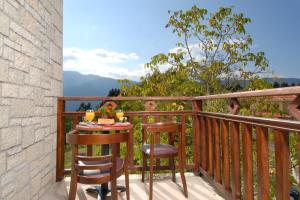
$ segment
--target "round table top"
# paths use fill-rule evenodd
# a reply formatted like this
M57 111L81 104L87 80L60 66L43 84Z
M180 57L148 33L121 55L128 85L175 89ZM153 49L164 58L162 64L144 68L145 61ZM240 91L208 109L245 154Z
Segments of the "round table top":
M118 123L110 125L106 125L92 124L87 124L79 123L76 127L77 130L86 131L118 131L131 130L133 129L133 125L129 123L123 124L123 123L118 124Z

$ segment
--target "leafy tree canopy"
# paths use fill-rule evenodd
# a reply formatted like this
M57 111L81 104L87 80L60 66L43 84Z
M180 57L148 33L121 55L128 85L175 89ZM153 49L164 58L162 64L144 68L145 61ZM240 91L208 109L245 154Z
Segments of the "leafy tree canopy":
M173 50L166 54L162 53L153 56L150 61L144 67L150 72L143 77L142 76L139 84L135 84L127 80L120 81L122 86L121 90L124 96L154 96L158 95L161 96L196 95L216 93L226 90L236 89L237 81L246 80L250 83L246 89L254 89L257 87L265 87L265 83L261 80L257 83L260 74L268 72L268 61L265 56L264 52L253 52L251 48L252 44L252 38L247 32L246 25L252 21L241 13L234 13L232 8L220 7L218 11L214 13L209 13L208 10L193 6L190 10L184 11L181 10L174 12L169 11L170 17L166 27L172 30L178 37L178 42Z
M79 106L76 111L85 111L91 109L92 109L91 103L90 102L86 103L87 102L81 102Z

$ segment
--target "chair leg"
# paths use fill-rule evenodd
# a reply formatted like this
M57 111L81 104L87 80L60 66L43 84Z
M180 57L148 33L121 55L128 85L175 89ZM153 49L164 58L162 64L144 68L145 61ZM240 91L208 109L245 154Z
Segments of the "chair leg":
M172 181L175 182L176 182L175 166L175 164L174 157L173 157L171 158L170 159L170 163L172 170Z
M117 181L114 177L111 181L111 192L112 200L117 200L118 199L117 194L118 196L117 189Z
M75 200L77 191L77 178L75 172L74 173L72 168L72 173L71 177L70 188L69 193L68 200Z
M125 179L126 193L126 199L129 200L130 200L130 192L129 181L129 177L128 166L126 166L125 169Z
M153 198L153 164L154 160L152 156L150 156L150 165L149 163L150 171L150 179L149 186L150 184L150 189L149 194L150 192L149 196L149 200L152 200Z
M147 166L146 167L147 163L147 159L145 154L143 152L142 157L143 162L142 171L142 182L144 182L145 171Z
M184 171L184 165L182 157L182 155L179 155L179 168L182 181L184 193L184 194L187 199L188 195L187 187Z

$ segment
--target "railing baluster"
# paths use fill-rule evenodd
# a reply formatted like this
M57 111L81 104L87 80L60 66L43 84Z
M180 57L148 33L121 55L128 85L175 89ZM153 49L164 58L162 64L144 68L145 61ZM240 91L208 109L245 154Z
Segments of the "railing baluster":
M300 132L297 132L297 145L298 159L297 157L298 161L298 175L299 173L298 180L298 187L300 187Z
M184 115L181 116L182 130L183 134L181 139L182 139L183 152L181 152L182 154L182 159L184 167L186 167L186 147L185 149L186 143L186 116Z
M230 124L232 128L231 131L231 142L232 152L231 150L232 156L232 165L233 183L233 190L232 190L234 198L240 199L241 197L241 185L240 180L241 182L240 169L240 140L239 136L240 132L239 127L239 123L234 122Z
M229 143L228 145L229 139L229 133L228 135L229 130L229 126L227 121L222 120L221 122L222 132L222 169L224 182L224 186L227 191L229 191L231 190L230 181L230 168L229 151Z
M213 122L214 133L215 145L215 181L219 182L217 183L222 183L221 174L221 159L220 142L220 124L218 119L214 119Z
M206 124L206 119L205 117L201 117L201 141L200 139L201 143L201 158L202 162L201 164L203 169L206 170L207 170L207 139L206 135L207 137Z
M263 200L269 200L269 198L270 190L269 192L270 187L269 166L269 160L268 156L269 152L268 141L268 130L269 129L258 126L256 128L257 149L257 167L258 187L258 199Z
M201 132L200 129L200 117L198 116L198 112L202 111L202 101L193 101L192 103L193 107L193 111L196 113L192 116L193 118L193 126L194 130L193 133L193 150L194 154L193 158L194 162L194 174L198 174L199 170L199 166L201 161L200 153L201 155L200 148L200 142L201 144L200 137Z
M63 179L64 175L64 151L65 139L65 135L64 131L65 129L65 124L64 120L63 113L65 110L65 101L63 100L58 100L57 111L57 146L56 169L56 181L60 181Z
M253 192L253 167L252 148L252 127L246 124L242 124L242 141L243 145L242 150L243 166L244 184L244 196L245 200L252 200L254 199Z
M284 131L276 130L274 134L275 134L275 152L276 172L276 199L278 200L282 200L289 199L289 195L290 183L289 179L290 171L290 163L289 142L289 133Z
M214 165L213 148L213 138L212 127L211 118L207 118L207 124L208 140L208 160L209 164L208 165L208 169L209 175L213 177L214 173Z
M173 133L169 133L168 138L168 144L173 145L174 145L174 138L175 140L174 135ZM171 169L173 164L175 165L175 163L173 163L173 158L169 158L169 160L168 164L170 169ZM172 121L172 115L167 115L166 120L168 121Z
M161 135L159 134L155 134L156 138L155 136L155 142L156 144L160 144L161 137L160 139ZM156 160L156 166L159 166L157 167L161 166L161 162L159 158L157 159ZM154 119L155 117L155 122L160 122L161 121L160 117L162 116L155 116Z
M134 139L133 141L134 137L134 131L132 130L133 131L129 132L130 135L128 145L130 146L129 150L130 148L129 156L128 154L129 162L129 167L132 168L134 167ZM134 118L134 116L132 115L130 116L129 117L129 123L133 124Z
M75 129L77 124L80 122L79 117L77 116L75 116L71 118L72 120L72 129Z

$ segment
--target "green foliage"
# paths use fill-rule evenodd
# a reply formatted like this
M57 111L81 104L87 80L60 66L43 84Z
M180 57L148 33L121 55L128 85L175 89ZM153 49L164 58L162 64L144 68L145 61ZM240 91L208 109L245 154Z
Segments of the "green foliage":
M118 96L119 96L120 92L120 89L116 88L114 88L110 90L107 96L111 97Z
M75 111L85 111L91 109L91 104L89 101L88 103L82 102L79 106L77 110Z
M228 8L220 7L218 11L214 13L209 13L208 10L193 6L190 10L170 12L170 17L166 27L172 30L178 37L177 49L166 54L162 53L155 55L151 59L144 67L150 72L143 77L142 76L139 84L134 84L127 80L120 81L122 94L126 96L183 96L187 96L217 93L229 91L236 91L244 88L238 83L242 80L249 82L250 87L244 89L250 89L260 87L262 82L259 78L259 74L268 72L268 62L265 56L264 52L252 52L251 48L252 42L252 38L247 32L246 25L252 21L241 13L234 13L232 8Z
M97 107L97 111L100 113L100 117L107 117L107 112L106 108L102 107L98 108Z
M170 17L166 27L172 30L178 38L177 49L168 53L160 53L152 57L150 61L144 67L150 72L142 77L139 83L135 83L128 80L120 80L122 96L195 96L230 92L244 90L253 90L277 87L284 87L284 84L270 84L260 78L260 74L268 72L268 61L265 56L265 52L253 52L251 48L253 42L252 38L247 31L247 25L252 21L241 13L233 13L234 9L221 7L216 13L209 13L208 10L193 6L190 10L173 12L169 11ZM247 115L265 117L272 117L278 113L282 114L277 103L272 103L269 99L263 98L249 98L240 101L241 106L240 115ZM141 119L136 117L133 121L134 125L134 152L135 164L141 164ZM229 100L216 100L212 101L205 101L203 111L228 113ZM191 117L186 120L186 143L187 160L190 161L192 157L192 119ZM166 103L160 102L158 106L158 110L181 110L190 109L192 105L181 102L176 102ZM123 110L137 111L144 110L143 102L139 101L130 101L118 103ZM296 134L291 134L290 138L290 142L292 166L294 167L298 164L297 160L298 152L296 148L297 141ZM274 151L270 151L270 161L271 187L272 195L275 195L274 162ZM256 139L253 135L253 158L256 157ZM270 147L274 144L273 133L270 133ZM256 192L257 190L257 176L254 176L254 186ZM256 159L253 159L254 165L257 166ZM294 184L295 182L294 177L290 176ZM124 154L124 148L120 148ZM178 120L176 116L173 120ZM252 134L255 135L255 129Z

